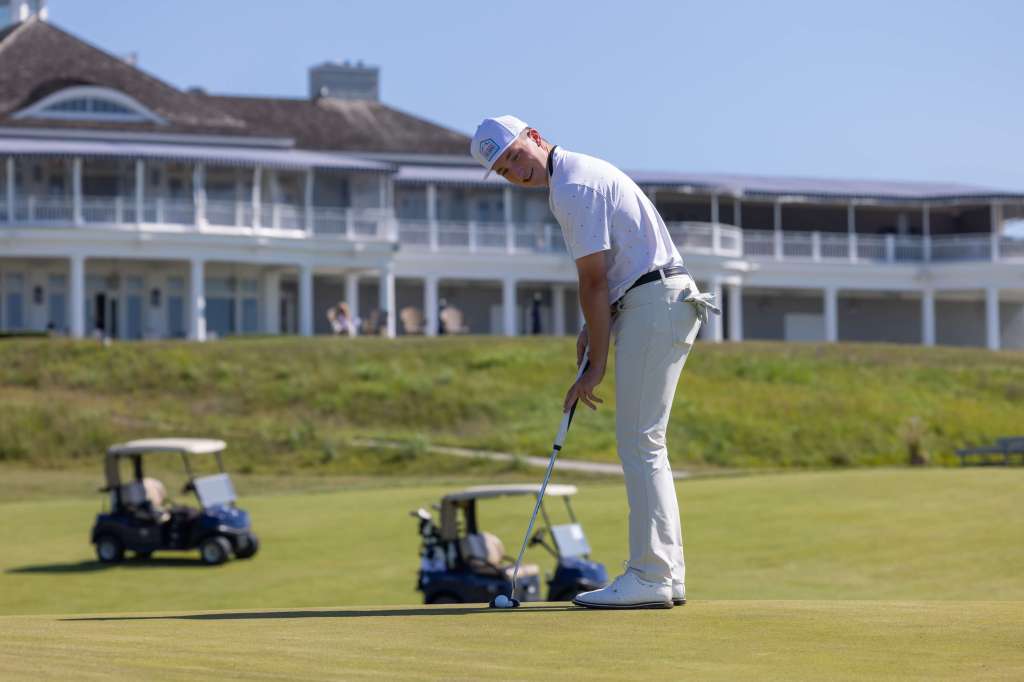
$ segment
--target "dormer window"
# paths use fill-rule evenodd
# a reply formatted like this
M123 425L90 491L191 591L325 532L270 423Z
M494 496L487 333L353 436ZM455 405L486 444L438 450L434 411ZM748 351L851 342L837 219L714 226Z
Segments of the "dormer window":
M150 110L133 98L110 88L91 86L74 86L62 89L43 98L15 114L14 118L112 122L131 123L150 123L165 124L166 120Z

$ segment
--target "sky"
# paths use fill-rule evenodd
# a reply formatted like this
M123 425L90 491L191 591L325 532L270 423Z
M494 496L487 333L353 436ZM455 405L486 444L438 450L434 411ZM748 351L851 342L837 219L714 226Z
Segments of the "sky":
M557 144L606 159L625 169L854 178L953 181L1024 192L1024 40L1024 2L875 1L841 2L647 1L456 2L303 0L49 0L50 21L114 54L138 53L139 67L178 87L199 86L213 93L306 97L308 67L327 60L361 60L381 68L381 98L387 104L471 135L482 117L514 113Z

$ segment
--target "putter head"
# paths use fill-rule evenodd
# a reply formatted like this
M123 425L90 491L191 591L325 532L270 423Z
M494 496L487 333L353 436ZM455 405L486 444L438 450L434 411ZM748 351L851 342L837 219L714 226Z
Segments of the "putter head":
M518 608L520 604L519 600L516 599L503 594L499 594L490 601L488 607L498 609L505 609Z

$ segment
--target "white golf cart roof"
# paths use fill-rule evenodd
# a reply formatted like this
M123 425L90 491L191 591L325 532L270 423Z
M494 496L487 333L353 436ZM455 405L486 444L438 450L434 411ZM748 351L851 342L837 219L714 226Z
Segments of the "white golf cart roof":
M208 454L214 454L222 451L226 448L226 444L223 440L195 438L152 438L135 440L113 445L108 449L108 456L127 456L152 452L164 452L183 453L195 455Z
M445 495L442 499L443 502L452 502L508 496L524 495L537 496L540 492L541 484L515 484L513 485L491 485L471 487L461 491ZM578 492L577 486L569 484L549 484L545 492L545 496L560 497L566 497L574 495Z

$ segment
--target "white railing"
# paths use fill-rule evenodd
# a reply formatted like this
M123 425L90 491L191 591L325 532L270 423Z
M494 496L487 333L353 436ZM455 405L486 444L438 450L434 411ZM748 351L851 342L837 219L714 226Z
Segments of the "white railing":
M259 223L255 222L252 202L241 201L206 200L205 211L198 211L193 200L160 197L143 199L142 216L137 215L135 196L100 197L83 196L77 208L72 197L52 197L20 196L15 198L13 209L14 222L19 225L64 226L86 225L149 229L155 226L170 225L196 228L197 224L225 228L238 227L248 231L255 227L293 231L311 230L318 235L335 235L351 238L394 239L392 209L364 209L324 207L314 207L309 217L303 205L264 203L258 209ZM0 225L10 223L6 202L0 202Z
M249 201L207 200L199 212L193 200L160 197L143 199L141 220L134 196L102 197L84 196L77 207L72 197L16 196L11 206L0 200L0 225L13 224L51 226L99 225L142 230L168 225L197 229L196 225L225 228L280 230L282 235L311 232L317 236L335 236L347 239L398 239L403 247L412 249L542 253L564 253L566 249L559 226L553 223L518 223L463 221L395 220L391 208L313 207L308 215L303 204L263 203L256 212ZM672 222L666 228L684 256L689 253L790 261L904 263L1024 260L1024 239L1000 235L980 234L923 236L871 235L795 230L783 231L744 229L716 223Z
M994 238L990 235L945 235L929 237L917 236L871 235L806 231L781 231L747 229L742 231L743 255L747 257L792 261L835 261L890 263L909 263L1024 259L1024 239L1001 236Z
M398 223L399 239L403 248L422 249L433 251L506 252L565 252L565 247L560 228L555 224L463 221L432 221L420 219L400 219Z

